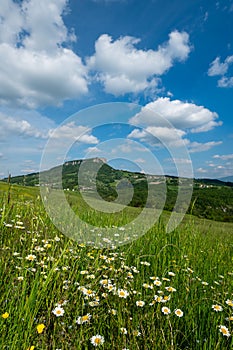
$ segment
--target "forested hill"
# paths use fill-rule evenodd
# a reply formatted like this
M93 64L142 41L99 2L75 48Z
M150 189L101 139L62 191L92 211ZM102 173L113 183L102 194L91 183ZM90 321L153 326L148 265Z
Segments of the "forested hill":
M166 194L166 200L164 209L171 211L175 204L178 191L178 186L190 186L189 181L172 176L147 175L139 173L115 169L108 165L105 159L99 158L94 158L85 160L76 160L65 162L64 165L60 165L44 172L43 175L44 185L48 185L55 189L62 186L65 190L75 192L80 190L92 193L96 187L100 196L109 201L115 200L120 192L126 195L130 188L129 184L133 185L134 194L129 204L130 206L143 207L147 200L148 182L154 192L154 196L147 205L151 207L159 207L161 202L163 202L163 198ZM233 222L233 183L214 179L193 179L193 191L192 200L190 204L189 212L196 216L221 221L229 221ZM18 184L26 186L39 186L39 173L33 173L25 175L10 177L11 184ZM78 185L78 173L81 165L85 165L85 186ZM96 179L92 176L98 166L99 170ZM62 185L60 178L62 172ZM166 191L163 190L166 184ZM7 178L2 181L8 181Z

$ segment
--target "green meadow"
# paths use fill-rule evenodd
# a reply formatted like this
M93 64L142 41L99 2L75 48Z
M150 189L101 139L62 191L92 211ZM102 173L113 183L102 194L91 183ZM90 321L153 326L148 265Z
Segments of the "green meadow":
M176 350L181 349L202 350L233 349L233 224L200 219L187 214L180 225L172 233L167 233L165 228L170 212L164 212L154 226L144 235L135 240L114 249L100 248L71 240L65 236L54 226L45 210L39 194L39 188L33 187L10 186L0 182L0 230L1 234L0 277L1 282L0 299L1 312L0 317L1 329L0 350L84 350L97 348L101 349L132 350ZM142 209L127 208L122 215L117 213L109 218L108 214L102 215L89 208L78 194L71 193L66 196L77 215L97 226L114 226L120 231L127 220L134 219Z

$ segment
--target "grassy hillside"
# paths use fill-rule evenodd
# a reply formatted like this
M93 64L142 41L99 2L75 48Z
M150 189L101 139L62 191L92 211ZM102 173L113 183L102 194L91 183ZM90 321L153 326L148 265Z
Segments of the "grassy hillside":
M187 215L182 224L172 233L165 233L164 226L170 214L165 212L157 224L141 238L114 250L100 249L70 240L55 228L46 213L40 199L38 188L11 185L9 204L8 188L6 184L0 183L0 208L1 252L0 257L1 285L0 289L1 327L0 348L9 350L28 349L53 350L57 349L86 350L94 348L93 341L97 347L107 350L111 349L179 350L187 349L204 350L223 349L230 350L233 346L233 272L232 268L233 244L233 225L198 219ZM108 216L103 217L84 206L78 194L68 193L68 199L82 211L80 215L86 215L97 227L101 218L103 224L109 225ZM111 223L120 229L124 223L125 218L116 214ZM140 208L128 208L127 217L135 218Z
M119 203L128 203L126 199L130 196L130 183L133 188L133 196L129 201L129 205L135 207L144 207L146 202L149 207L159 209L162 205L163 201L166 199L164 207L165 210L172 211L176 202L179 186L181 186L185 191L186 185L188 193L190 186L186 179L181 179L181 183L179 183L180 179L176 177L166 176L166 177L151 175L147 177L144 174L114 169L107 164L102 159L96 158L85 160L77 160L71 161L42 173L42 183L49 184L49 188L63 188L72 191L83 191L87 192L91 195L96 187L98 192L101 197L108 201L116 201L117 197ZM193 184L193 193L188 212L199 217L214 220L225 222L233 222L233 183L229 182L228 183L214 179L194 179ZM39 184L39 173L35 173L22 176L11 177L11 183L28 186L35 186ZM85 166L85 178L84 185L80 185L78 177L80 166ZM154 193L147 203L148 189ZM100 167L96 177L92 176L100 165Z

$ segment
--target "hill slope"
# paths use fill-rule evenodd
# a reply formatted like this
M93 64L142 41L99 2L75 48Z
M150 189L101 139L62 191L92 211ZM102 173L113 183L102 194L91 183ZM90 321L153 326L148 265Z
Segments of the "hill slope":
M47 185L53 188L62 188L71 191L84 191L94 195L96 189L101 197L108 201L115 201L119 199L119 203L126 203L131 206L138 207L142 207L146 205L153 208L163 208L170 211L173 210L177 197L179 186L185 187L190 186L190 182L173 176L166 176L148 175L121 170L114 169L106 163L104 159L95 158L84 160L76 160L70 161L41 173L41 185ZM228 183L215 179L194 179L193 184L193 191L192 198L188 212L200 217L215 220L233 222L233 183ZM11 183L29 186L39 186L39 173L33 173L23 176L16 176L11 178ZM79 174L80 165L83 167L85 175L84 181L80 183ZM148 190L148 185L153 193L149 201L147 200ZM133 193L130 198L130 195L133 187ZM165 205L162 204L165 200Z

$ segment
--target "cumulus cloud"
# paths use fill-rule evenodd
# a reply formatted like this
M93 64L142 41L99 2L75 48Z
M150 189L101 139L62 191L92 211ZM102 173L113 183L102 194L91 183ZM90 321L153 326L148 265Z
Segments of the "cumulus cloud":
M68 140L70 143L71 141L75 142L75 141L87 144L96 144L99 142L97 138L89 133L92 131L88 128L84 126L74 124L76 123L74 122L70 122L68 123L63 125L55 129L50 130L48 136L53 139L56 140L63 141Z
M21 2L15 2L12 0L3 0L1 4L0 13L1 18L0 25L0 100L1 104L10 104L21 105L33 108L43 105L57 105L66 99L74 98L84 94L88 91L87 82L87 70L80 57L75 54L68 46L76 38L72 31L68 31L63 21L63 16L67 6L67 0L43 0L39 1L33 0L25 0Z
M186 134L184 131L172 128L164 127L158 126L160 127L150 126L144 129L134 129L128 136L128 138L137 139L139 139L141 142L145 142L150 144L154 146L161 146L163 145L168 147L172 146L174 147L178 147L183 146L188 143L188 140L183 138Z
M208 131L223 123L215 121L218 117L217 113L213 112L202 106L198 106L192 103L184 102L177 100L170 100L170 98L166 97L164 98L158 98L156 101L152 102L141 108L141 111L129 120L131 124L135 125L135 129L128 135L128 138L140 139L141 142L146 142L154 146L163 146L173 148L186 147L190 153L201 152L206 151L215 146L220 145L223 141L212 141L204 143L192 142L188 139L188 133L196 133ZM141 128L136 128L138 124Z
M172 67L175 61L185 61L190 53L191 47L189 43L189 35L185 32L172 31L169 35L169 40L155 50L147 50L137 49L136 46L140 41L140 39L128 36L125 36L113 41L112 37L106 34L100 36L95 44L95 54L87 59L88 68L96 73L96 79L102 83L106 92L116 95L121 95L127 93L137 93L149 89L154 89L157 85L158 78Z
M193 103L183 102L179 100L172 100L168 97L161 97L142 108L141 111L132 118L131 118L130 122L135 125L145 125L156 126L165 124L170 123L174 128L179 129L188 129L191 133L204 132L208 131L219 125L223 123L220 121L215 121L218 117L217 113L211 111L203 106L199 106Z
M7 114L0 113L0 122L1 126L0 133L0 140L5 140L10 138L8 137L17 136L25 136L39 138L44 138L46 137L44 133L40 130L33 126L31 123L24 119L20 119L9 116L5 115Z
M229 88L233 87L233 77L231 76L227 76L227 74L229 70L230 65L233 63L233 55L230 56L229 56L222 62L220 61L220 57L218 57L213 61L211 63L208 71L208 75L211 76L218 76L222 77L218 80L218 86L221 87Z

